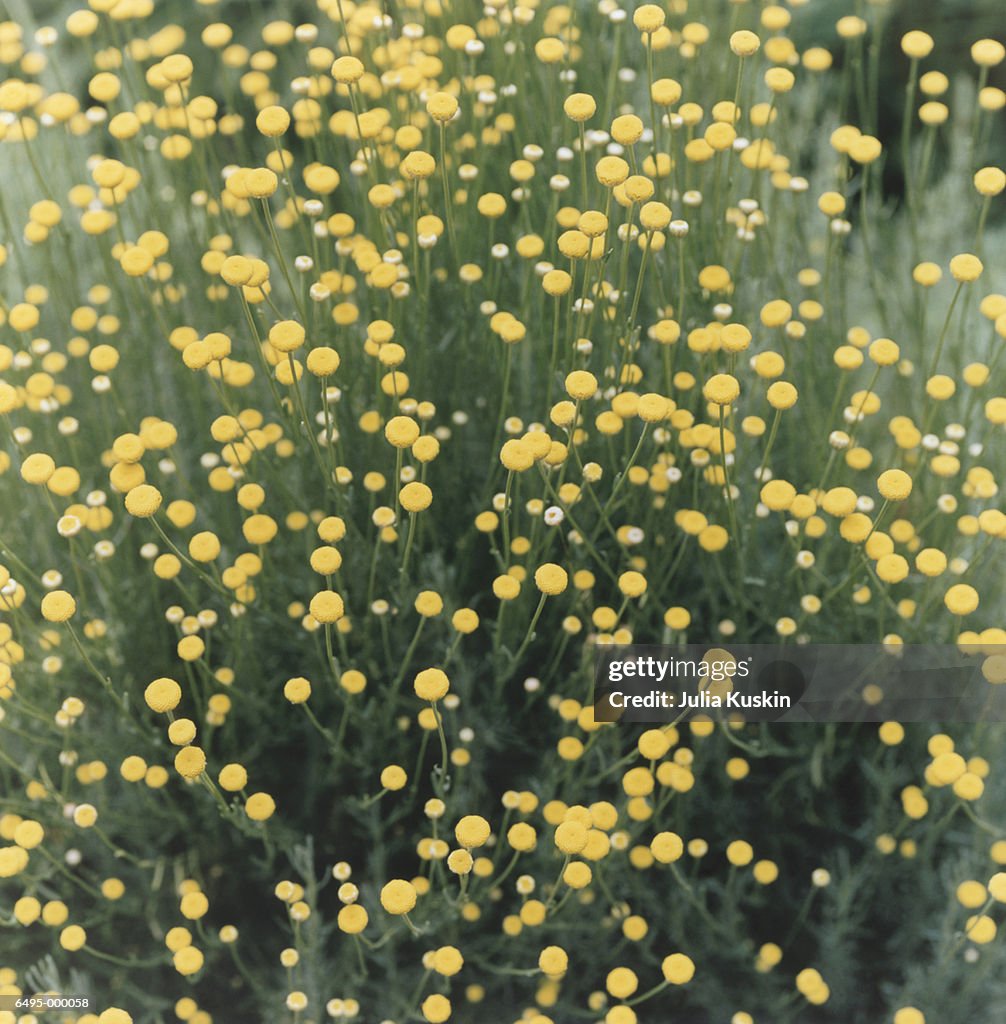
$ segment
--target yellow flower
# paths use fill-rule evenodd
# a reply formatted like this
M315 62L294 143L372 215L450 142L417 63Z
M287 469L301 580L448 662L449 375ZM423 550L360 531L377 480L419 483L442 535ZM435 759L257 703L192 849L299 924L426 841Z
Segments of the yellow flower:
M125 499L125 506L130 515L140 518L147 518L154 515L160 507L162 500L162 495L157 488L147 484L141 484L127 492Z
M86 931L81 927L76 925L71 925L62 930L59 937L59 942L63 949L73 952L82 949L86 943L87 939Z
M393 879L383 886L380 893L380 903L387 913L398 916L407 914L414 908L417 901L417 891L413 884L403 879Z
M455 835L459 844L466 849L481 847L488 841L491 833L489 822L479 815L468 815L459 820L455 828Z
M451 1003L445 996L438 994L433 994L426 997L421 1004L421 1009L425 1020L432 1024L443 1024L451 1015Z
M722 406L730 405L739 397L740 387L736 378L729 374L721 373L710 378L703 387L703 394L707 401Z
M328 624L335 623L343 618L345 609L342 597L333 591L327 590L315 594L310 603L310 613L319 623Z
M197 779L204 772L206 765L206 755L200 747L194 746L185 746L175 755L174 764L176 771L184 778L190 780Z
M557 595L562 593L568 585L568 575L562 567L552 563L546 563L538 567L534 574L535 584L543 595Z
M44 596L41 603L41 611L44 619L49 622L58 623L68 621L76 613L76 601L68 592L61 590L54 590Z
M46 483L56 470L56 465L52 457L44 453L35 453L27 457L22 464L20 472L23 479L29 484L42 485Z
M908 474L901 470L892 469L884 472L878 477L877 483L878 491L885 500L899 502L906 500L912 491L912 481Z
M349 84L357 82L363 76L365 69L363 64L358 58L350 56L343 56L335 60L331 68L331 73L338 83Z
M426 106L427 112L436 122L443 124L449 122L455 115L459 106L457 98L450 94L443 92L435 92L428 98Z
M950 271L955 280L964 283L975 281L981 276L984 268L981 260L973 254L963 253L953 257L950 262Z
M257 792L250 795L245 803L245 812L249 819L256 822L265 822L275 814L276 806L274 799L267 793Z
M555 831L554 839L556 847L563 853L569 855L580 853L586 847L588 839L587 829L581 822L574 820L568 820L559 824Z
M261 134L269 138L277 138L286 132L290 124L290 115L283 107L273 105L265 108L258 113L256 120L256 126Z
M302 677L296 677L288 680L284 685L284 696L291 704L300 704L304 703L309 699L312 689L310 681Z
M672 984L678 985L687 984L693 977L695 973L695 966L692 960L687 955L680 953L673 953L663 959L662 966L662 972L666 980Z
M181 688L175 680L163 677L154 680L146 688L144 696L147 704L154 711L162 713L174 710L180 702L182 694Z
M934 40L928 33L918 30L912 30L901 37L901 47L905 55L915 60L920 60L929 55L934 45Z
M433 702L441 700L447 693L450 687L449 679L442 669L435 668L429 668L418 673L414 680L414 689L417 696L423 700Z
M306 333L302 325L292 320L278 322L271 327L269 333L269 342L278 352L287 353L294 351L304 344Z
M651 34L661 27L665 21L665 14L662 8L654 4L643 4L633 12L633 23L638 30L643 33Z
M948 610L954 615L961 616L970 614L976 610L979 604L979 594L975 588L967 584L955 584L948 589L944 596L944 602Z
M754 33L748 30L738 30L731 35L729 42L730 48L734 54L740 57L749 57L755 54L760 46L760 41L758 36Z
M402 506L407 512L416 513L425 510L430 507L433 499L432 491L426 484L416 481L408 483L401 489L399 497Z

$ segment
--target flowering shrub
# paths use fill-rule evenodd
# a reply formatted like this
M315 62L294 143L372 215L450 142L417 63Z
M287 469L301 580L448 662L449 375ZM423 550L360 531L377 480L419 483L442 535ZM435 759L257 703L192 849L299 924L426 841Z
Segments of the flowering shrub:
M1006 95L991 82L1005 49L991 38L973 43L973 68L950 81L926 32L892 33L886 5L829 14L835 30L815 39L802 5L506 4L292 4L94 0L39 27L26 3L0 26L0 224L0 1021L35 1020L12 997L43 991L88 997L85 1022L402 1021L950 1024L999 1021L1006 989L998 927L1006 897L1006 828L999 724L760 726L706 717L645 729L594 721L594 647L614 643L948 643L983 652L990 687L1005 681L1002 577L1006 295L995 293L1005 175L992 156ZM877 116L885 75L897 75L901 126L882 134Z

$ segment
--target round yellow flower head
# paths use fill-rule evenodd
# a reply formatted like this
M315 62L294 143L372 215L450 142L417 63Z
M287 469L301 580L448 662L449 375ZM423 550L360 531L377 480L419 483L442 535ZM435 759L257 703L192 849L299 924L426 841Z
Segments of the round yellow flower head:
M146 688L144 694L145 701L152 711L163 713L174 710L178 705L182 696L181 688L177 682L170 678L163 677L154 680Z
M335 350L327 346L318 346L309 353L306 360L306 365L309 372L319 377L328 377L333 375L338 369L341 363L341 358Z
M676 80L668 78L654 80L651 90L651 96L655 103L661 106L670 106L678 102L682 93L682 87Z
M290 114L281 106L269 106L260 111L256 119L256 125L260 133L269 138L277 138L286 133L290 124Z
M566 571L559 565L552 563L543 563L535 572L534 577L536 585L543 595L557 595L565 591L568 584L568 576Z
M422 616L430 618L438 616L443 610L444 605L442 597L435 591L423 591L418 594L414 603L415 610Z
M654 4L643 4L633 12L633 23L640 32L647 34L651 34L664 25L665 19L665 14L662 8Z
M253 265L247 257L240 255L233 255L226 258L220 268L220 275L225 282L232 286L242 286L247 284L252 278L254 271Z
M776 381L768 387L766 395L770 405L777 410L786 410L792 408L798 400L798 392L796 387L787 381Z
M892 469L884 472L878 477L877 483L878 491L885 500L899 502L906 500L912 491L912 481L910 476L902 470Z
M126 178L127 170L126 166L118 160L107 159L101 161L95 165L92 176L96 184L103 188L113 189L120 185Z
M950 262L950 271L955 280L962 283L973 282L981 276L984 268L981 260L973 254L964 253L954 256Z
M458 875L466 875L471 873L474 867L474 859L468 850L463 848L452 851L447 858L447 863L449 870Z
M593 97L585 93L573 93L565 99L563 107L565 113L572 121L581 123L592 117L596 111L596 102Z
M184 54L174 54L167 57L160 65L163 75L169 82L176 83L184 82L192 77L194 69L192 60Z
M430 507L433 499L432 491L429 486L418 481L412 481L403 487L399 495L402 507L408 512L415 513L423 511Z
M595 394L598 386L596 377L588 371L579 370L569 373L565 380L565 388L568 395L575 400L587 400Z
M168 738L171 743L178 746L184 746L189 744L195 739L197 732L197 728L195 724L191 719L185 718L178 718L171 722L168 729Z
M310 681L303 677L295 677L288 680L284 685L284 696L290 703L297 704L305 703L309 699L312 689Z
M973 60L979 67L995 67L1006 58L1006 47L997 40L985 38L978 41L971 46L971 55Z
M256 168L249 171L245 177L244 182L250 196L259 199L265 199L275 194L279 184L278 176L269 168Z
M753 850L750 844L744 840L734 840L728 845L726 853L729 863L734 866L746 866L753 859Z
M513 472L523 472L530 468L535 462L534 453L529 444L522 439L514 438L504 443L500 453L500 460L505 468Z
M121 260L122 267L126 274L132 277L141 277L150 271L154 263L154 258L150 252L138 246L128 248L123 254Z
M76 925L71 925L62 930L59 937L59 942L63 949L72 952L79 950L86 944L87 938L85 930L81 927Z
M760 46L760 39L755 33L748 30L737 30L730 37L729 43L731 51L736 55L743 58L753 56L758 50Z
M68 592L61 590L54 590L44 596L41 603L41 612L44 619L49 622L60 623L68 621L76 613L76 601Z
M630 146L641 138L644 128L642 121L637 115L627 114L615 118L611 126L610 132L615 141L624 146Z
M204 751L198 746L186 746L175 755L174 765L176 770L183 778L191 780L199 777L206 768L206 757Z
M538 964L542 972L551 979L557 980L564 976L568 968L569 960L568 955L562 947L552 945L544 948L539 955Z
M948 589L944 597L945 606L954 615L961 616L970 614L976 610L979 604L979 594L975 588L967 584L956 584Z
M773 512L784 512L792 505L796 495L796 488L787 480L770 480L761 487L760 499L762 503Z
M630 570L621 574L618 578L618 586L621 593L627 597L634 598L642 596L646 592L648 585L647 580L643 574L634 570Z
M740 391L739 383L736 378L729 374L719 373L710 378L703 387L703 394L707 401L722 406L727 406L731 404L739 397Z
M451 1017L451 1004L448 998L440 994L431 994L422 1001L421 1008L424 1019L431 1024L443 1024Z
M466 849L478 848L485 845L491 834L490 824L486 819L478 815L469 815L460 819L455 828L455 836L459 844Z
M650 845L650 849L655 859L661 863L672 863L678 860L683 855L684 849L683 840L674 832L663 832L655 836Z
M405 449L413 445L420 435L420 428L414 419L408 416L394 416L385 426L385 438L396 448Z
M429 668L419 672L414 679L414 689L416 694L420 699L432 702L441 700L447 693L450 687L449 679L443 670L436 668Z
M459 104L457 98L447 92L435 92L428 98L426 106L427 112L434 121L444 124L453 119L459 108Z
M40 917L41 911L41 903L34 897L22 897L14 903L13 911L15 919L21 924L26 927L32 924Z
M141 484L129 490L125 497L125 506L128 513L136 518L147 518L153 516L160 507L162 500L161 492L155 487L147 484Z
M309 607L311 615L319 622L325 624L335 623L343 618L345 610L342 597L334 591L326 590L318 593L312 598Z
M382 771L380 777L381 786L385 789L391 791L397 791L403 789L408 780L407 772L398 765L388 765Z
M269 332L269 341L273 348L282 353L290 353L301 347L305 342L306 333L302 325L295 321L288 320L278 322L272 326Z
M507 841L514 850L522 852L527 852L535 848L537 840L536 832L533 827L523 822L519 822L509 828L507 834Z
M451 977L457 974L462 968L464 964L464 959L460 951L455 946L443 946L436 950L433 957L433 967L441 976Z
M434 157L430 154L421 150L414 150L407 154L400 166L405 177L410 180L422 180L432 176L436 168Z
M221 546L219 538L212 531L202 531L191 538L189 545L189 554L196 562L211 562L220 554Z
M554 841L557 848L563 853L569 855L577 854L584 850L588 841L588 831L584 824L577 820L573 819L561 822L555 830Z
M14 830L13 838L15 843L23 849L30 850L40 845L44 838L45 832L43 827L39 822L32 820L24 820L19 823Z
M914 60L921 60L928 56L934 47L934 39L927 33L920 30L912 30L902 36L901 47L906 56Z
M21 476L27 483L35 485L43 485L51 478L56 469L55 461L46 453L34 453L26 458L21 466Z
M235 763L224 765L218 776L218 782L223 790L230 792L239 792L246 787L248 778L246 769L242 765Z
M507 574L502 574L494 579L493 584L493 591L495 596L502 600L514 600L519 594L521 589L520 582L513 575Z
M624 182L628 176L630 168L627 162L620 157L612 156L606 156L598 160L595 171L598 182L605 187L612 188Z
M357 58L352 56L343 56L335 60L331 68L331 73L337 82L344 84L353 84L363 77L365 70L363 63Z
M638 989L638 977L634 971L626 967L617 967L609 972L606 979L606 987L608 992L617 999L627 999Z
M258 792L250 795L245 803L245 813L251 821L265 822L274 815L276 807L275 802L271 795L263 792Z
M890 366L895 365L900 357L900 348L892 339L878 338L871 343L868 350L871 359L879 366Z
M385 911L396 916L408 914L415 906L417 899L417 891L414 885L405 879L393 879L384 885L380 894L380 902Z
M686 984L693 978L695 971L695 966L692 960L687 955L680 953L674 953L664 958L662 965L662 972L666 980L672 984L679 985Z
M992 197L1000 194L1006 187L1006 172L997 167L990 166L981 169L975 173L973 181L975 188L981 196Z
M879 558L876 565L877 576L886 583L899 583L908 576L909 570L908 562L903 556L892 553L888 553Z
M365 929L369 921L369 916L365 908L359 904L351 904L340 909L337 918L337 923L340 930L347 934L359 934Z
M190 945L176 951L173 956L173 964L177 972L183 976L192 976L202 969L205 959L203 953L196 947Z

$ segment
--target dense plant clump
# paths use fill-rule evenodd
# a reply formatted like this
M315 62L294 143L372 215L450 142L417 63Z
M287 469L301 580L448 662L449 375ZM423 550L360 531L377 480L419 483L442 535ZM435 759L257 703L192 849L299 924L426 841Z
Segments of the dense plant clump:
M1005 729L999 723L763 725L713 714L647 728L594 720L595 650L609 644L851 643L956 645L977 660L991 691L1006 680L1003 566L1006 300L1002 278L1001 41L978 39L968 68L945 74L939 37L895 30L887 3L661 4L316 0L313 4L88 0L38 25L33 3L12 3L0 30L0 892L0 1023L37 1020L12 997L49 991L89 1001L39 1018L103 1024L320 1021L660 1024L995 1024L1006 999L1000 927L1006 895ZM880 101L898 103L899 126L881 130Z

